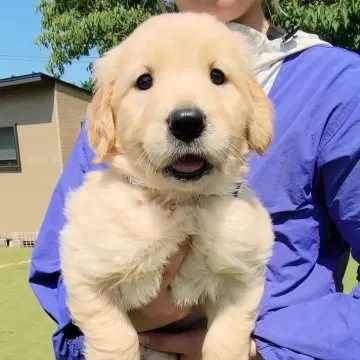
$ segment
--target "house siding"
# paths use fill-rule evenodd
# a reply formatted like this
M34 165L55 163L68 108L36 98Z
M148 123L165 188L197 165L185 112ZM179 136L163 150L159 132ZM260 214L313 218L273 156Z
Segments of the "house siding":
M41 224L53 190L61 172L62 165L59 153L59 142L57 130L56 113L54 106L54 85L50 83L46 85L27 85L16 88L2 89L0 93L0 127L17 125L17 129L21 166L21 172L0 172L0 235L11 237L11 232L37 232Z
M61 156L62 160L62 166L65 166L68 160L81 128L81 123L85 116L87 111L87 108L91 100L91 94L81 90L59 82L57 82L55 86L56 105L57 109Z

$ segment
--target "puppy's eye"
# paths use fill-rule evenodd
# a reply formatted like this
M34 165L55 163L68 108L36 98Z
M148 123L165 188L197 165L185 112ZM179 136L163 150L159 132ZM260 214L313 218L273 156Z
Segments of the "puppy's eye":
M225 83L226 82L226 78L224 74L221 70L215 68L211 70L210 74L210 78L212 82L216 85L221 85Z
M147 90L151 88L153 84L153 79L151 75L149 74L143 74L138 78L136 82L136 86L141 90Z

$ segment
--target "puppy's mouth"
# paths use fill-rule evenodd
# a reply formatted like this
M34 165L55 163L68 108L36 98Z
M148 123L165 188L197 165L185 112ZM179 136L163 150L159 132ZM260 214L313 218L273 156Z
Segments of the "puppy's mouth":
M184 156L177 159L167 167L166 166L165 172L166 174L175 178L179 180L190 181L194 181L198 180L211 171L213 167L205 158L195 155L189 154Z

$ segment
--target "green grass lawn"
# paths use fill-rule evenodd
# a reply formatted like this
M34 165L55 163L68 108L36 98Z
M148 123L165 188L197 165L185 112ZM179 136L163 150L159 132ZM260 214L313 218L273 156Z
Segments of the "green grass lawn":
M51 334L55 328L54 324L39 306L28 285L28 279L29 265L28 263L3 267L1 265L9 263L17 263L23 261L29 260L31 255L31 249L12 249L0 249L0 280L1 287L0 296L0 360L50 360L54 358L51 345Z
M352 259L350 259L350 261L348 265L348 267L343 280L344 288L344 292L348 292L351 291L356 284L356 280L357 268L358 264Z
M0 295L0 360L49 360L54 359L51 344L51 335L55 328L54 324L43 311L38 304L28 285L28 280L29 264L16 264L22 261L29 260L31 255L31 249L19 249L11 248L9 249L0 249L0 284L2 285ZM351 260L344 281L345 287L345 291L349 291L355 284L356 263ZM10 263L16 263L13 265L3 267L1 266Z

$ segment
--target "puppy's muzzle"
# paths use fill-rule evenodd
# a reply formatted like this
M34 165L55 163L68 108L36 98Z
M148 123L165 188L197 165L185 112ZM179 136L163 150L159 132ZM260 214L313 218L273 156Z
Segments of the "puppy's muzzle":
M202 135L206 126L206 117L203 111L197 107L181 107L172 111L168 119L168 125L170 133L174 136L174 138L182 142L185 145L175 144L178 151L178 156L174 156L171 163L165 169L165 174L178 180L187 181L195 181L201 179L204 175L209 173L214 168L205 157L206 156L194 154L194 149L200 150L195 144L191 144ZM188 152L184 150L188 148Z
M199 108L195 107L185 107L183 108L178 108L172 111L169 117L168 122L169 129L172 135L177 139L185 143L189 143L200 137L204 130L206 125L205 118L205 114Z

